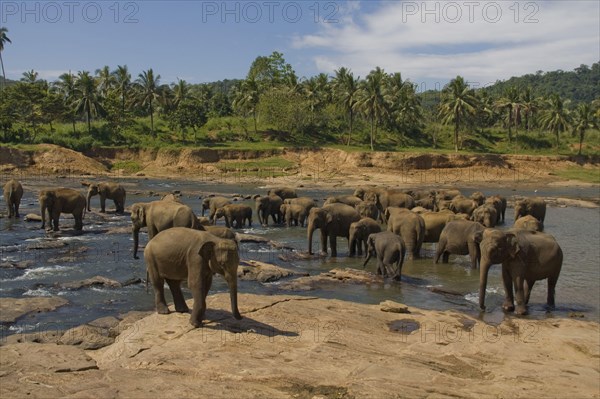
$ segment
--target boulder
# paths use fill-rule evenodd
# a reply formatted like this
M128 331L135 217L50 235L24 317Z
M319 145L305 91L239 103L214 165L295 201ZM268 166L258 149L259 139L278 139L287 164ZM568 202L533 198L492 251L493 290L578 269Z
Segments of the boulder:
M61 297L52 296L52 297L13 298L7 297L0 298L0 323L13 323L18 319L30 313L34 312L38 313L48 311L52 311L59 307L66 305L68 301Z

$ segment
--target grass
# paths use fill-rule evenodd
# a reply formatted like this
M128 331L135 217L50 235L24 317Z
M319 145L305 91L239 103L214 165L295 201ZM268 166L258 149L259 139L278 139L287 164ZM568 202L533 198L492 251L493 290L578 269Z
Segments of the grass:
M128 160L126 161L117 161L113 164L111 169L113 170L117 170L122 169L126 172L129 173L134 173L138 172L144 168L136 161L132 160Z
M555 172L557 176L567 179L572 180L576 180L591 183L600 184L600 168L595 168L572 167L564 169Z

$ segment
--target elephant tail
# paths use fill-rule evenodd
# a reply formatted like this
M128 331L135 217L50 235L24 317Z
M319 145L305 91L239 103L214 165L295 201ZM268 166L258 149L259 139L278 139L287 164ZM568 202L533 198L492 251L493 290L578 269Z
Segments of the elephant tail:
M149 273L147 268L146 270L146 280L145 285L146 293L148 293L148 287Z

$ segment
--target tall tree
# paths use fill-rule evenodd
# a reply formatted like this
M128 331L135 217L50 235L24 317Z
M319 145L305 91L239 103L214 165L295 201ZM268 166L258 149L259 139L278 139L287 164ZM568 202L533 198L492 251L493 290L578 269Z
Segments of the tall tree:
M77 94L76 77L70 72L63 74L59 76L58 80L54 82L54 86L57 92L62 96L63 102L66 108L70 110L70 117L72 124L73 133L76 134L75 121L75 111L74 104L76 100Z
M100 95L104 98L108 97L109 92L113 89L116 83L115 76L111 72L109 66L104 66L104 67L95 71L97 83L97 88L99 91Z
M357 100L359 88L359 77L355 78L350 70L344 67L342 67L335 71L335 76L333 80L334 97L337 103L348 113L349 121L349 130L348 134L347 145L350 145L353 129L354 110Z
M173 97L173 102L176 107L182 102L189 99L194 99L190 91L190 85L184 80L178 79L177 83L172 85Z
M439 115L443 124L448 124L452 123L454 126L454 141L455 151L458 152L459 134L460 127L467 124L467 120L476 112L476 98L473 91L461 76L458 76L447 84L442 91L442 99L440 104Z
M37 72L32 69L33 70L27 71L22 73L22 77L20 80L21 82L30 83L34 83L38 82L38 76L39 76L38 72Z
M370 141L371 150L374 150L375 139L378 127L382 119L387 113L387 109L384 94L384 90L387 76L381 67L376 67L376 69L371 71L367 76L364 82L362 82L358 100L355 106L369 119L371 124Z
M85 114L88 127L88 133L91 134L91 124L92 116L96 117L104 115L104 108L102 107L101 100L98 94L97 87L97 83L93 76L92 77L88 71L80 71L78 74L78 78L76 83L77 91L77 98L75 102L75 112Z
M558 94L554 93L549 96L544 105L544 108L541 113L540 120L542 127L549 130L555 134L556 142L556 151L559 152L560 140L560 132L563 132L567 130L570 122L570 117L569 112L566 106L569 102L569 100L564 101Z
M129 73L127 65L119 65L115 71L112 72L115 78L116 89L118 93L121 97L121 109L122 117L124 116L126 108L126 101L130 92L131 86L131 74Z
M525 128L528 134L531 129L531 124L534 117L539 108L539 103L538 99L534 97L531 86L529 86L521 93L520 103L522 108L522 112L525 118Z
M233 105L233 107L239 111L252 114L254 125L254 130L257 134L257 108L260 100L261 88L258 81L252 77L248 77L247 79L241 82L235 90Z
M577 106L573 120L573 134L579 136L579 149L578 154L581 155L582 153L582 146L584 139L585 134L587 130L592 129L598 129L598 122L595 117L592 107L589 103L582 103Z
M512 142L512 126L517 127L520 120L522 105L520 101L519 90L514 86L509 86L505 91L503 96L495 102L496 108L506 111L506 124L508 128L508 142Z
M137 101L140 106L147 107L151 121L151 132L154 138L156 137L154 129L154 119L153 119L155 108L155 104L160 102L162 100L164 93L164 87L160 85L160 75L155 76L153 70L150 69L139 74L136 82L137 92Z
M8 31L9 30L5 27L0 27L0 64L2 68L3 79L3 83L0 87L1 88L3 88L6 83L6 79L5 72L2 55L6 43L13 43L7 35Z

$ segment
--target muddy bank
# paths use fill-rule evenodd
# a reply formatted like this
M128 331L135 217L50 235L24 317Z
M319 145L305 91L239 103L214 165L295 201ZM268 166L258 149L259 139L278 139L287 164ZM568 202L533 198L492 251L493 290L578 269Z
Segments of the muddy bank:
M188 324L189 314L160 315L153 313L118 329L117 320L106 321L106 336L115 342L99 350L87 350L77 341L61 337L62 343L16 343L0 347L0 397L146 397L245 397L300 398L327 397L363 398L414 397L447 397L484 398L511 397L597 397L600 387L598 324L569 319L530 321L509 318L499 325L489 325L462 313L429 311L388 302L378 305L366 305L311 297L240 295L240 309L245 319L237 321L231 317L228 294L209 295L207 319L202 328L194 329ZM79 329L71 335L84 334Z

